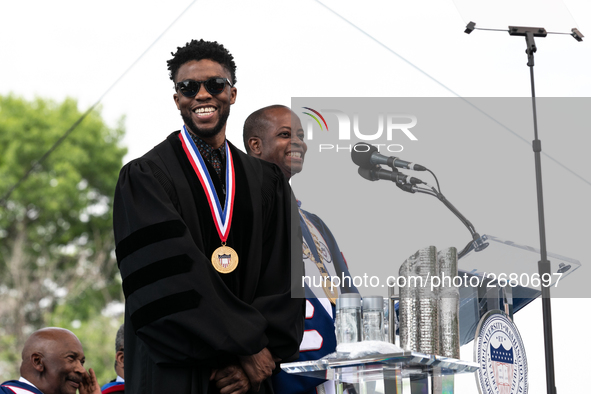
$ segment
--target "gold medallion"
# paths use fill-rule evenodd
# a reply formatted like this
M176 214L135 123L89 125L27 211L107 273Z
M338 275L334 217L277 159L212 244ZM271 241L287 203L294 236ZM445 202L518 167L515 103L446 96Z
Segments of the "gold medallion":
M229 273L235 270L238 265L239 259L237 254L235 250L223 244L214 251L212 255L211 260L213 267L219 272L224 274Z

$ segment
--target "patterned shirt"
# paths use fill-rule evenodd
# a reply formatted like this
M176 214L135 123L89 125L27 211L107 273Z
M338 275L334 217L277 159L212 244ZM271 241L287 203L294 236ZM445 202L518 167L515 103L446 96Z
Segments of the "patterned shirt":
M215 149L197 136L189 132L189 134L197 147L203 159L213 166L216 172L219 180L221 181L224 195L225 195L225 184L226 150L226 140L219 148ZM223 201L219 202L223 205Z

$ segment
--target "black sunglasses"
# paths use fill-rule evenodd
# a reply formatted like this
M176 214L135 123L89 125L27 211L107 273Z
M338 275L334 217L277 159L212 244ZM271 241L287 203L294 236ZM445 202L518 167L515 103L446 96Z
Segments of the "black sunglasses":
M233 85L228 79L219 77L214 77L204 81L187 80L176 83L176 88L180 93L186 97L191 98L195 97L199 91L202 83L207 91L212 95L217 95L223 92L227 83L231 88Z

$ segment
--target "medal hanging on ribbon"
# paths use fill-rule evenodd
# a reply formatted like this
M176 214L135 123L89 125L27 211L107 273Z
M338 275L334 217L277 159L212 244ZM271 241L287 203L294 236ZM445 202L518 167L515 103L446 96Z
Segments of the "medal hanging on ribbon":
M303 252L317 267L322 277L322 287L325 294L332 304L336 304L336 300L339 296L338 291L338 287L333 284L324 263L322 256L322 249L319 241L315 233L314 234L315 227L309 220L300 208L299 212L306 224L313 239L320 261L316 260L312 252L306 243L307 242L303 242Z
M228 144L226 142L226 171L225 175L226 183L226 196L224 208L222 211L220 203L208 170L203 159L184 124L183 129L179 136L184 150L193 168L197 175L206 195L215 225L221 240L221 246L214 251L211 257L211 261L214 268L221 273L229 273L235 270L239 261L236 251L225 244L230 231L233 210L235 191L235 185L233 161Z

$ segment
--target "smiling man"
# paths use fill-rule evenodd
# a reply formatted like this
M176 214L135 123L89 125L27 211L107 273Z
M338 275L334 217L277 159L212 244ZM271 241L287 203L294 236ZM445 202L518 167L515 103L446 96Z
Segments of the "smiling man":
M85 358L81 343L73 333L65 329L59 328L45 328L35 332L26 340L22 353L22 361L20 370L21 376L18 381L8 381L0 384L0 393L19 394L33 393L38 394L75 394L78 389L80 394L101 394L94 372L90 368L88 373L84 367Z
M304 300L291 297L292 259L294 274L301 275L303 267L299 251L293 253L290 222L296 204L286 179L276 166L249 157L226 140L226 122L237 97L235 64L232 55L219 43L193 40L174 54L167 64L175 91L173 98L182 119L181 128L144 156L129 163L122 169L115 193L114 220L117 259L120 267L126 301L125 334L125 390L127 394L174 393L243 393L249 390L272 394L270 377L277 361L296 358L303 331Z
M246 151L249 155L276 164L289 180L292 176L302 171L305 155L307 151L307 146L304 140L304 134L299 117L288 108L282 105L273 105L258 110L251 114L245 122L243 133L243 140Z
M300 208L299 213L301 231L303 235L302 252L305 265L305 275L312 279L306 283L306 302L305 331L300 347L300 361L317 360L336 350L336 339L334 325L335 301L341 292L358 292L355 288L346 285L331 287L330 282L323 279L326 275L331 276L346 277L350 276L347 265L334 237L324 222L317 216ZM243 132L243 142L249 155L271 162L279 166L287 179L302 171L307 147L300 119L290 108L280 105L274 105L257 110L245 120ZM323 383L323 380L287 374L283 371L272 377L275 393L290 394L298 394L335 393L335 385L331 382ZM307 283L328 284L328 286L309 287Z

